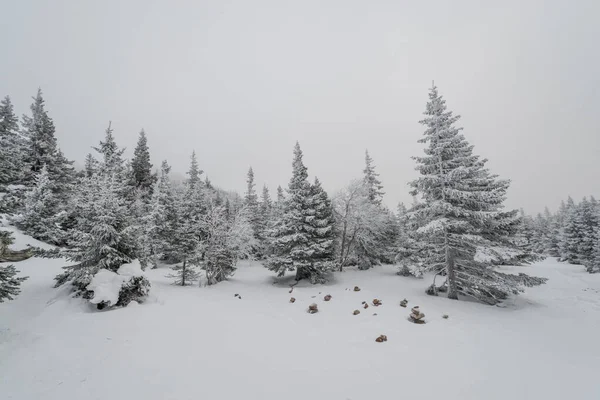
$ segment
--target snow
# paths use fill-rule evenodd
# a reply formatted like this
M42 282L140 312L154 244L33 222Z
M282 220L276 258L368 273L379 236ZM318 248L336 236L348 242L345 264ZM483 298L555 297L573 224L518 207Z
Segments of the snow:
M83 398L98 399L231 399L292 400L323 399L381 400L394 399L561 399L596 400L600 398L598 335L600 331L600 275L588 275L582 267L559 263L552 259L526 267L502 267L502 271L528 273L549 278L548 284L531 289L498 307L425 295L423 291L430 281L396 276L396 267L384 266L365 271L350 270L334 274L334 281L326 285L300 284L289 294L289 278L277 280L266 269L255 263L242 263L233 279L210 287L178 287L170 284L167 267L147 271L155 301L105 312L96 312L81 299L70 298L64 289L52 289L52 279L65 264L64 260L31 259L15 264L30 279L23 283L23 293L13 301L0 304L0 397L4 400L59 400ZM418 326L406 321L413 305L419 305L428 323ZM375 298L382 299L383 306L363 309L361 303ZM310 303L317 303L320 311L311 315L305 311ZM389 337L386 343L374 342L381 333ZM398 307L403 298L409 299L408 308ZM326 293L333 295L330 302L322 301ZM358 284L360 292L350 290Z
M44 249L52 249L56 247L40 241L39 241L23 233L15 227L11 225L7 219L6 215L0 215L0 230L13 232L13 236L14 242L9 248L16 250L21 250L26 248L30 246L33 247L38 247Z
M124 264L117 270L117 274L124 276L132 277L136 277L143 276L145 275L141 268L141 266L139 260L134 260L130 263Z

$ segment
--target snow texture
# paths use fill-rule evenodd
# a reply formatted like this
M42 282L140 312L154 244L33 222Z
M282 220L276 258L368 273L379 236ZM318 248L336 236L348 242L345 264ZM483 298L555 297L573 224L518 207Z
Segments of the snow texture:
M31 259L18 263L18 268L31 278L22 284L22 293L13 301L0 304L0 396L3 400L128 399L161 400L231 399L292 400L322 399L383 400L459 400L484 399L597 400L600 396L598 341L600 329L600 275L586 273L583 268L556 262L553 258L527 267L500 267L503 272L515 273L521 271L550 278L546 285L533 288L497 307L424 295L424 280L396 276L394 266L384 266L365 271L348 269L326 287L302 282L288 294L291 277L274 280L271 272L253 263L243 262L233 279L209 288L172 286L165 267L147 271L155 298L140 305L103 313L93 312L83 299L70 298L66 288L52 289L52 280L65 262L59 259ZM407 321L412 306L419 305L427 323L420 326ZM381 299L384 305L363 310L361 302L375 298ZM305 311L310 303L318 303L319 312L311 315ZM374 341L382 333L389 339L383 344ZM409 301L406 309L398 305L405 297ZM331 302L322 301L324 294L332 294ZM351 315L354 309L360 309L360 315ZM359 284L361 292L350 290Z

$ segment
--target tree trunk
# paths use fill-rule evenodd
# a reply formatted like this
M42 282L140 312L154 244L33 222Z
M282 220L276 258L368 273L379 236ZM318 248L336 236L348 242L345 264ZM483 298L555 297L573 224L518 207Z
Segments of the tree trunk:
M446 247L446 265L448 288L448 299L454 299L458 300L458 290L456 281L455 264L454 254L452 249Z
M185 282L186 268L186 258L184 257L182 268L182 286L185 286Z
M347 223L348 222L344 221L344 226L342 235L342 239L340 253L340 262L339 271L342 272L345 260L344 256L344 252L346 243L347 227Z

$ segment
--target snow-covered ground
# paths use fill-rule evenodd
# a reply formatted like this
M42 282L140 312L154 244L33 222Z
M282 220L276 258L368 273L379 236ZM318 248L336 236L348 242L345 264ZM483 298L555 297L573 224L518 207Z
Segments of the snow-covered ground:
M94 312L80 300L68 298L62 289L52 289L52 280L65 262L58 260L32 259L16 264L23 274L30 276L17 300L0 304L0 398L8 400L125 399L236 399L285 400L480 399L600 399L600 275L588 275L582 268L548 260L530 267L511 268L550 278L548 284L533 289L499 307L425 296L426 281L396 276L394 267L386 266L367 271L349 271L335 274L336 281L324 286L298 285L290 295L287 279L275 284L275 278L257 263L243 263L232 280L213 287L175 287L165 278L166 268L148 272L153 284L153 296L147 303L110 311ZM411 306L418 305L426 315L426 325L416 325L407 321ZM382 299L383 306L363 309L361 302L375 299ZM317 302L320 312L312 315L305 311L310 303ZM374 342L381 333L389 338L384 344ZM409 308L400 308L399 301L408 298ZM325 294L334 296L330 302L322 301ZM350 290L356 285L363 289L358 293ZM362 311L358 316L351 315L354 309Z

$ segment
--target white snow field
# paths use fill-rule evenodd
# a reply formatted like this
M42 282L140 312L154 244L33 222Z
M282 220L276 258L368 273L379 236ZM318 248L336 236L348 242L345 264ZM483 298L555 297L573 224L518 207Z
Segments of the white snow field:
M81 300L69 298L63 289L52 289L53 279L65 262L61 260L32 259L15 264L22 273L29 276L18 299L0 304L0 398L4 400L130 399L170 399L351 400L411 399L558 399L599 400L600 392L600 275L588 275L582 268L547 260L530 267L508 268L550 278L548 284L533 289L499 307L424 295L428 281L396 276L393 266L378 267L368 271L348 271L335 274L335 282L322 286L298 285L290 295L287 278L274 285L275 278L257 263L242 263L233 280L210 287L175 287L165 277L167 267L147 272L153 283L152 298L144 304L108 311L95 312ZM420 305L428 323L419 326L407 321L411 306ZM371 302L375 298L382 299L383 306L362 309L361 301ZM311 302L317 302L320 312L311 315L305 312ZM387 343L374 342L381 333L388 336ZM409 308L398 306L403 297L409 299ZM325 294L332 294L331 302L322 301ZM350 290L358 284L360 292Z

